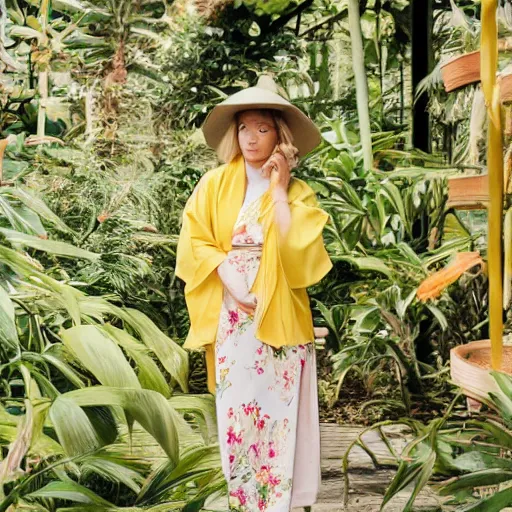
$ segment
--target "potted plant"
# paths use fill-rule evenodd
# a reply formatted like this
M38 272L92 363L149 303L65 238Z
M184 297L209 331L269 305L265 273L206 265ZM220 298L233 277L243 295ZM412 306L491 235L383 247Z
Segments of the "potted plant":
M487 163L488 175L472 176L465 180L451 179L449 186L451 203L462 202L470 196L477 197L488 208L487 264L489 279L489 314L490 340L480 340L456 347L451 352L451 375L453 382L460 386L465 394L471 399L482 400L488 398L488 393L497 390L496 384L490 373L493 369L512 374L512 347L503 347L503 308L510 304L510 279L512 267L512 208L507 212L505 224L505 237L508 243L505 248L506 274L504 280L502 259L503 253L502 235L503 231L504 170L501 116L501 101L495 101L496 95L498 58L497 41L496 0L482 0L481 23L481 47L480 52L481 86L486 107L488 120L487 141ZM427 300L436 296L442 288L455 281L462 273L476 265L484 265L478 253L466 253L457 257L449 266L427 279L418 289L418 297L422 300ZM470 190L469 183L473 183L474 188ZM508 89L504 88L506 93L508 99Z
M489 200L489 183L487 174L469 175L453 176L448 179L448 201L447 206L459 209L479 209L483 207L487 207Z
M480 51L475 51L473 52L467 53L454 57L441 66L441 74L445 89L446 92L451 92L457 89L480 81Z
M498 55L497 48L497 35L496 4L495 0L483 0L481 14L481 74L482 88L487 107L489 120L488 131L487 158L489 195L488 212L487 262L489 278L489 310L490 340L477 341L451 350L451 373L453 381L461 387L467 396L477 398L487 397L488 393L495 390L495 385L489 374L491 370L511 371L503 363L503 289L502 240L504 183L503 170L503 150L500 102L493 101L496 92ZM507 347L506 354L512 354Z

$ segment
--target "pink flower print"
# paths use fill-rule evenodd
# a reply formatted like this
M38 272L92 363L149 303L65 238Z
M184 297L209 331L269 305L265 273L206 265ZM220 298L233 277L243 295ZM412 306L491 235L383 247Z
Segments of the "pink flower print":
M281 481L278 478L271 474L269 474L269 482L270 486L275 487L280 484Z
M258 367L257 370L257 374L260 375L264 373L264 369L262 367Z
M233 418L234 414L233 408L231 406L228 411L228 418Z
M301 368L304 368L305 364L305 359L301 359L300 361L301 365Z
M256 457L259 457L260 455L260 451L257 445L258 444L253 444L249 446L249 451L253 451Z
M261 512L262 511L266 510L267 506L266 505L266 501L262 498L260 498L258 502L258 508Z
M234 431L234 427L230 426L227 433L227 444L231 446L235 444L242 444L242 435L237 435Z
M269 466L265 465L264 465L262 466L261 466L260 470L255 476L256 481L260 483L262 485L267 485L269 481L270 474L270 470Z
M263 351L263 347L261 346L257 349L256 353L259 355L262 355Z
M232 326L236 325L239 321L239 317L238 312L234 310L230 310L229 313L229 322L231 325Z
M218 364L222 364L226 362L227 356L222 356L224 357L219 357L218 360Z
M276 455L276 453L274 447L274 443L272 442L269 443L268 457L270 458L274 458Z
M255 421L255 424L258 430L263 430L265 426L265 420L261 419L263 420L259 420Z
M256 411L258 411L257 410L253 404L251 403L246 406L245 404L242 404L243 409L246 416L248 416Z
M243 489L241 488L240 488L235 491L231 491L230 494L230 496L237 497L241 505L245 505L247 501L247 497Z
M232 453L229 457L229 460L230 464L233 464L234 460L235 462L235 457Z
M290 375L288 371L289 370L285 370L283 374L283 378L285 382L284 386L286 390L290 389L290 388L294 381L293 375Z
M281 498L282 496L282 494L283 493L279 492L275 494L276 498Z

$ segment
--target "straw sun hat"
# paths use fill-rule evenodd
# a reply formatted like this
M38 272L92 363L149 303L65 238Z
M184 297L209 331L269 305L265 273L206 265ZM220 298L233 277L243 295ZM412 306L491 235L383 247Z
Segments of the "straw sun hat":
M234 118L237 113L245 110L260 109L274 109L280 111L294 138L294 145L299 151L300 156L307 154L321 142L320 132L316 125L303 112L277 93L277 86L271 77L263 74L259 79L257 85L240 91L230 96L221 103L214 107L208 116L202 128L206 141L211 148L217 149Z

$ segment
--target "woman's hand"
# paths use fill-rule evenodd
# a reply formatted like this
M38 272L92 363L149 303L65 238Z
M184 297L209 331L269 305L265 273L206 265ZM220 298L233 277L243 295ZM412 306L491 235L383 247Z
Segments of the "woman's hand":
M239 309L250 315L254 315L257 303L257 300L255 295L249 291L247 285L238 272L235 265L231 263L229 255L217 268L217 272L226 290L231 296L236 303Z
M235 299L238 308L250 316L254 316L257 304L257 299L254 294L250 293L244 299L240 300Z
M290 168L286 159L281 153L277 152L272 155L262 167L263 175L266 177L270 177L273 193L276 193L281 196L287 193L288 188L291 177Z
M288 189L291 177L290 167L286 158L280 153L274 153L264 165L263 168L268 166L272 169L270 177L271 185L271 193L274 204L274 217L282 237L286 237L291 225L291 214L288 202Z

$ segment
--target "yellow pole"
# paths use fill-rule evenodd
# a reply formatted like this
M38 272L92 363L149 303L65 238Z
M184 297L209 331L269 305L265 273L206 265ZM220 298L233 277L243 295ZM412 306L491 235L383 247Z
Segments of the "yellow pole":
M496 0L482 0L481 9L481 81L489 116L487 159L489 182L488 235L489 300L489 312L491 347L491 361L493 369L500 370L502 362L502 349L503 327L502 314L503 308L502 243L503 189L503 153L499 93L496 77L498 61L497 41Z

